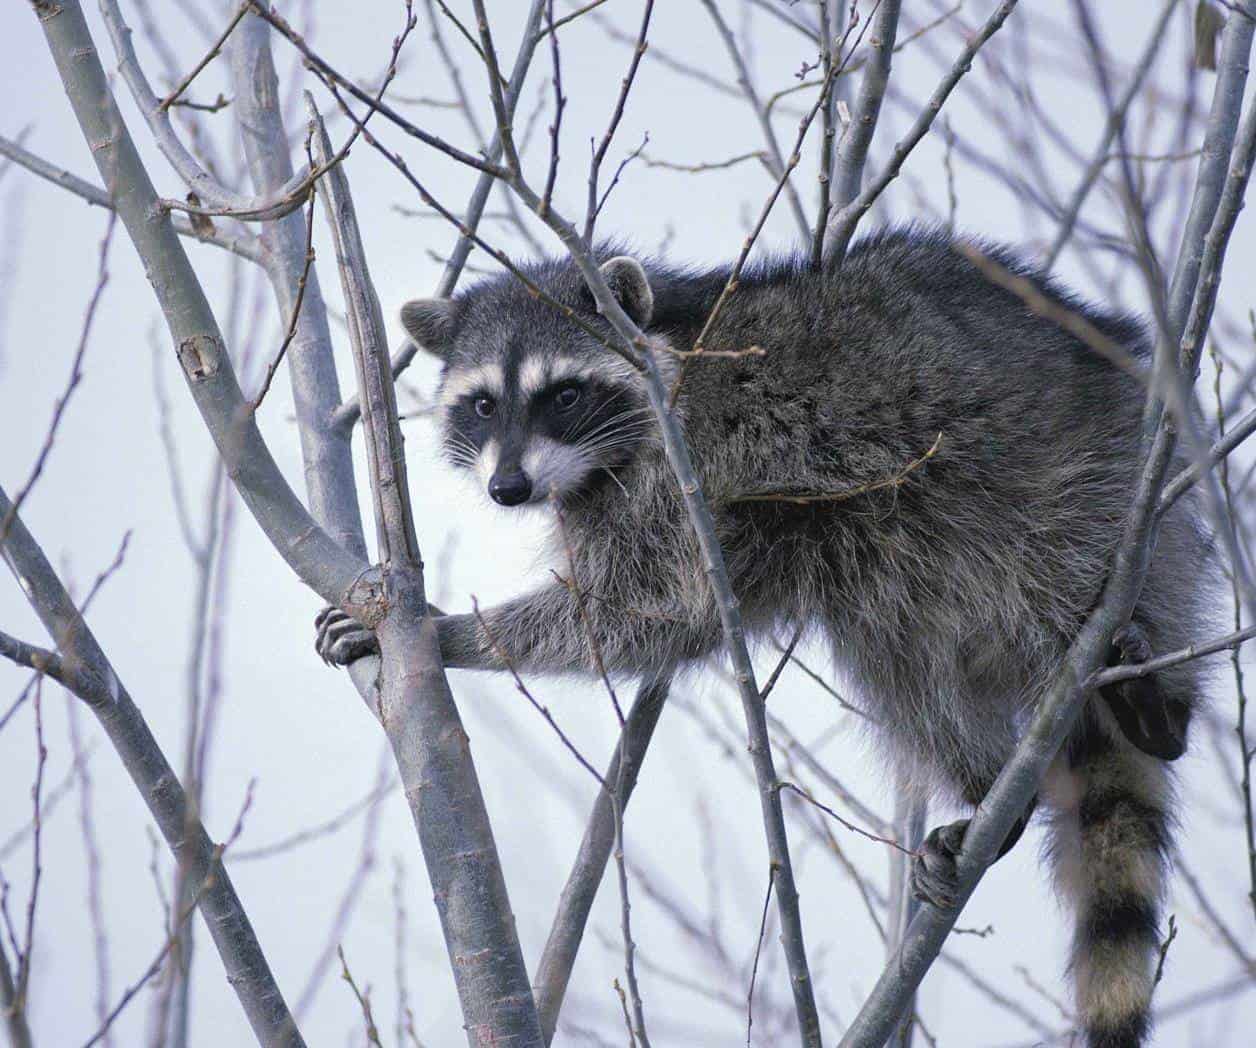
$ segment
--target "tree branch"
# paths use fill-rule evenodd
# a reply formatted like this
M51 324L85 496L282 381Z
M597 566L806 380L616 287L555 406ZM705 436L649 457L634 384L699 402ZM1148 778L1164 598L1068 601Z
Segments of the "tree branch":
M298 500L275 463L244 400L218 325L167 215L161 209L155 191L118 110L78 3L68 0L39 20L76 116L106 186L127 189L116 194L116 209L147 271L163 275L153 285L192 396L243 499L277 550L298 575L324 598L369 621L372 617L373 590L361 577L368 566L321 530Z
M475 235L492 189L497 181L497 175L490 171L481 171L461 220L463 228L448 259L435 293L435 297L448 297L452 295L475 242ZM547 0L531 0L531 7L525 20L524 33L504 95L504 101L509 118L513 118L540 35L536 31L545 10ZM356 398L349 398L336 411L332 423L338 428L351 428L360 416L360 406ZM417 355L418 347L408 340L392 359L394 377L402 373ZM502 138L495 130L485 156L491 164L498 165L502 154Z
M24 1010L18 1004L12 971L2 942L0 942L0 1015L3 1016L8 1033L10 1048L32 1048L32 1041Z
M533 979L533 986L546 1044L553 1039L565 994L596 894L601 883L616 835L615 799L607 787L598 791L574 864L563 889L555 917ZM621 814L631 796L646 752L666 700L671 678L664 675L642 683L603 777L603 783L616 785Z
M108 193L96 186L60 168L24 149L21 145L0 136L0 153L38 176L71 192L93 205L112 210L115 206ZM173 228L181 236L216 245L254 263L264 264L265 258L259 239L243 230L232 233L223 232L211 223L195 226L185 215L177 215L173 217Z
M833 203L840 210L848 206L859 195L865 165L889 79L902 0L879 0L874 26L867 42L873 53L865 67L850 124L838 147L833 189Z
M22 641L6 633L0 632L0 655L17 665L44 675L56 681L64 686L69 687L69 676L66 672L59 654Z
M187 186L206 207L192 209L201 212L224 212L251 218L278 217L299 206L305 196L304 189L311 173L307 170L298 171L276 194L259 198L244 198L227 188L204 167L182 143L174 129L167 106L155 94L140 65L131 40L132 32L124 20L117 0L100 0L101 13L118 60L118 68L159 149Z
M336 166L327 175L326 201L348 313L372 487L386 612L377 627L381 653L378 712L393 749L429 872L470 1044L542 1044L540 1026L489 821L465 733L446 679L434 623L428 612L383 319L366 264L354 210L343 170ZM324 134L316 135L319 150L329 147Z
M810 224L797 189L788 181L786 159L782 153L769 112L760 99L744 56L734 34L721 13L714 0L701 0L713 22L737 73L737 81L746 100L753 110L762 132L767 149L772 176L779 180L784 190L802 237L806 240L811 234Z
M261 1045L295 1048L304 1044L270 970L245 911L201 821L189 814L187 796L144 720L55 572L19 517L14 517L0 551L60 652L62 682L92 709L124 764L178 862L184 868L193 891L200 893L198 903L232 986ZM64 2L55 21L76 14L82 27L81 13ZM8 512L11 502L0 488L0 515Z
M902 140L895 146L889 162L851 202L837 211L831 220L825 248L825 258L840 262L849 247L857 224L879 196L898 174L908 156L929 130L948 97L959 81L971 68L972 62L980 48L998 31L1019 0L1004 0L981 28L969 41Z
M1180 0L1166 0L1142 53L1134 65L1126 90L1111 111L1103 134L1083 175L1058 223L1058 231L1042 265L1043 272L1049 271L1055 264L1071 236L1082 206L1110 158L1111 146L1126 119L1126 115L1154 62L1163 43L1167 39L1166 26Z

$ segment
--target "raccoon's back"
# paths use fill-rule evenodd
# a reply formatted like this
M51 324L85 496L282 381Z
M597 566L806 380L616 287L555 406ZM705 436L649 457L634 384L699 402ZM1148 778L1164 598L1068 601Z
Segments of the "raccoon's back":
M906 593L951 587L955 603L977 605L996 596L1063 626L1090 606L1119 535L1140 457L1143 384L1019 298L991 282L943 236L906 231L872 238L855 247L840 270L817 273L781 262L750 275L731 299L708 344L719 349L762 348L762 355L707 360L690 370L684 401L686 424L709 495L726 508L722 518L733 549L741 542L759 577L791 568L776 560L806 550L823 553L824 570L837 580ZM1002 267L1032 279L1054 309L1075 311L1140 362L1146 355L1138 325L1083 305L1027 271L1003 251L982 247ZM904 615L920 610L908 600Z

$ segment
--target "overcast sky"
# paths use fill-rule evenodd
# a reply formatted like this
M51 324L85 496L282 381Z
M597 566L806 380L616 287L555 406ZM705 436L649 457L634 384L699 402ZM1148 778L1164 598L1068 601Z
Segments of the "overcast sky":
M81 592L131 535L123 565L102 590L88 620L173 763L180 760L194 570L177 528L153 389L156 376L169 391L174 439L198 528L212 449L176 365L143 270L120 227L107 260L110 277L86 353L85 373L23 518ZM718 746L685 704L734 740L741 736L738 699L713 673L683 680L656 739L628 819L628 856L646 872L632 890L647 1019L659 1045L744 1042L744 1017L681 987L669 969L738 1000L747 988L704 965L648 888L703 915L715 898L726 943L739 961L752 956L767 872L758 809L744 748ZM325 669L311 650L317 598L297 582L241 507L231 549L224 702L211 762L206 821L216 839L228 834L251 781L256 785L238 849L253 848L322 822L368 792L378 777L383 736L342 672ZM24 482L64 385L95 278L105 213L19 169L0 179L0 481L11 494ZM595 787L507 678L452 672L451 682L473 743L529 968L538 956ZM426 1045L461 1043L459 1008L405 800L395 790L380 805L372 862L341 937L357 981L373 986L378 1018L390 1037L395 1006L393 879L403 867L409 1000ZM762 147L745 102L667 69L668 53L732 84L729 60L698 0L660 2L647 55L606 169L648 137L646 156L683 165L722 160ZM436 458L433 427L422 417L406 423L411 484L431 590L447 609L494 602L539 580L542 518L499 510ZM600 230L683 262L710 263L734 257L771 184L754 162L695 176L635 162L628 165L602 216ZM365 824L360 816L335 833L271 859L229 865L289 1004L300 999L361 856ZM1051 993L1069 997L1062 974L1070 919L1055 902L1039 863L1040 827L985 879L960 924L995 933L954 939L952 951L1056 1029L1065 1022L1013 969L1022 965ZM77 1044L93 1030L94 968L76 795L70 793L46 819L30 1015L39 1045ZM85 709L115 997L147 968L165 936L150 867L149 814ZM800 831L795 836L804 919L830 1042L856 1010L881 968L882 947L848 877ZM347 162L374 279L391 324L402 300L431 292L453 237L441 221L399 213L420 203L371 150L359 145ZM25 4L8 4L0 15L0 132L80 176L97 180L35 19ZM1184 849L1218 907L1251 942L1236 805L1214 751L1205 744L1184 759ZM563 31L563 79L569 98L557 201L569 215L583 214L589 138L601 135L630 52L589 18ZM1083 156L1095 148L1103 113L1081 74L1081 50L1033 28L1067 6L1026 0L997 42L1000 61L1034 60L1038 103ZM789 672L772 699L773 709L874 809L892 811L891 777L855 727L805 675ZM1034 1033L940 964L927 978L920 1011L942 1046L1016 1044ZM613 979L621 975L617 898L606 884L573 981L568 1018L622 1044ZM402 19L398 3L319 3L312 37L338 68L366 77L380 71ZM960 229L1037 249L1050 224L1028 224L1022 204L957 150L952 159ZM1169 1002L1226 981L1237 969L1179 883L1170 906L1181 928L1160 993ZM536 679L533 689L595 765L610 753L616 723L605 694L588 682ZM249 1044L249 1029L206 936L197 936L192 1044ZM0 735L0 848L29 819L35 731L29 705ZM943 136L933 136L914 154L876 221L937 217L949 206ZM962 45L958 30L983 20L993 4L969 0L960 15L896 57L894 83L907 98L923 100ZM752 65L764 96L787 86L814 55L803 38L763 16L731 19L753 42ZM945 109L955 136L1017 171L1026 160L972 104L974 91L995 92L984 57ZM1254 995L1162 1027L1162 1044L1248 1044L1256 1006ZM302 1027L312 1046L362 1038L352 995L329 968ZM452 97L421 17L393 91L405 99ZM299 490L302 473L287 381L278 379L259 416L279 465ZM1141 51L1157 4L1115 0L1104 5L1107 40L1122 63ZM386 133L448 207L461 208L473 178L445 160ZM70 766L65 696L45 687L46 787L62 782ZM1235 233L1223 301L1232 316L1246 318L1255 240L1247 217ZM39 644L47 641L15 584L0 578L0 629ZM206 46L176 5L154 4L182 69L191 67ZM231 296L228 267L215 247L188 247L220 320ZM118 82L125 114L163 196L183 195ZM280 339L269 293L232 352L251 338L255 358L270 358ZM1190 5L1183 4L1156 78L1180 89ZM0 852L14 912L22 912L30 882L30 847ZM837 831L848 857L880 885L888 862L884 846ZM523 2L490 4L501 51L513 53ZM411 106L415 118L473 149L458 113ZM145 990L117 1023L118 1045L139 1043L152 994ZM765 249L790 250L798 233L782 201L762 238ZM882 160L909 117L891 101L877 133L875 157ZM764 992L783 1002L786 980L774 940L765 947ZM1047 135L1045 154L1064 188L1074 183L1079 166ZM220 60L194 86L198 100L232 93ZM331 246L317 230L323 293L339 309ZM1118 235L1122 226L1110 197L1098 192L1086 216ZM630 33L640 17L636 0L609 0L606 17ZM1060 274L1092 298L1104 291L1066 254ZM405 377L408 390L430 394L436 369L422 358ZM0 663L0 709L16 696L27 676ZM209 119L221 149L234 165L230 109ZM796 175L807 208L814 207L813 143ZM519 107L526 117L546 87L544 55ZM137 29L138 52L155 83L164 84L155 52ZM485 227L511 253L527 253L519 236L496 222ZM87 16L108 69L116 64L93 4ZM353 379L342 328L333 323L344 383ZM905 3L914 26L934 18L933 4ZM532 150L532 171L544 170L544 119ZM483 73L466 60L467 86L480 95ZM1217 686L1218 712L1231 717L1231 688ZM809 649L806 660L829 675L824 653ZM779 132L790 143L797 117L784 117ZM277 44L283 77L292 53ZM559 1043L589 1042L573 1029Z

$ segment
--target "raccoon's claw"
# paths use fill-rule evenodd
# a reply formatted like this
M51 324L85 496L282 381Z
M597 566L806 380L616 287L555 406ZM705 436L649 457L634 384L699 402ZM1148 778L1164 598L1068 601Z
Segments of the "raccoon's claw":
M335 606L327 606L316 616L316 651L327 665L346 666L364 656L379 654L378 642L374 633Z
M1100 693L1109 706L1122 732L1130 743L1148 755L1168 761L1177 760L1186 750L1186 737L1191 711L1186 702L1166 696L1153 675L1137 678L1100 688ZM1131 621L1113 635L1111 665L1135 665L1146 661L1152 656L1152 649L1144 629Z
M1146 633L1141 626L1131 621L1118 629L1112 639L1112 645L1119 657L1119 662L1123 664L1138 664L1146 661L1152 657L1152 648Z
M911 890L915 897L940 909L953 909L958 903L958 870L956 861L970 820L965 819L932 829L913 858L910 879Z

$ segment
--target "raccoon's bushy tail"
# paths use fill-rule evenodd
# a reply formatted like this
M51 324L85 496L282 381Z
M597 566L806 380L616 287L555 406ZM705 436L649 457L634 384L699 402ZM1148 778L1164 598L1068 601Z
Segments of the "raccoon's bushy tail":
M1070 968L1073 975L1079 1026L1085 1035L1087 1048L1141 1048L1150 1028L1150 1006L1160 939L1159 918L1166 877L1166 858L1172 824L1173 789L1169 767L1109 734L1089 717L1061 763L1067 762L1073 800L1055 817L1054 848L1057 882L1076 908L1076 924Z

